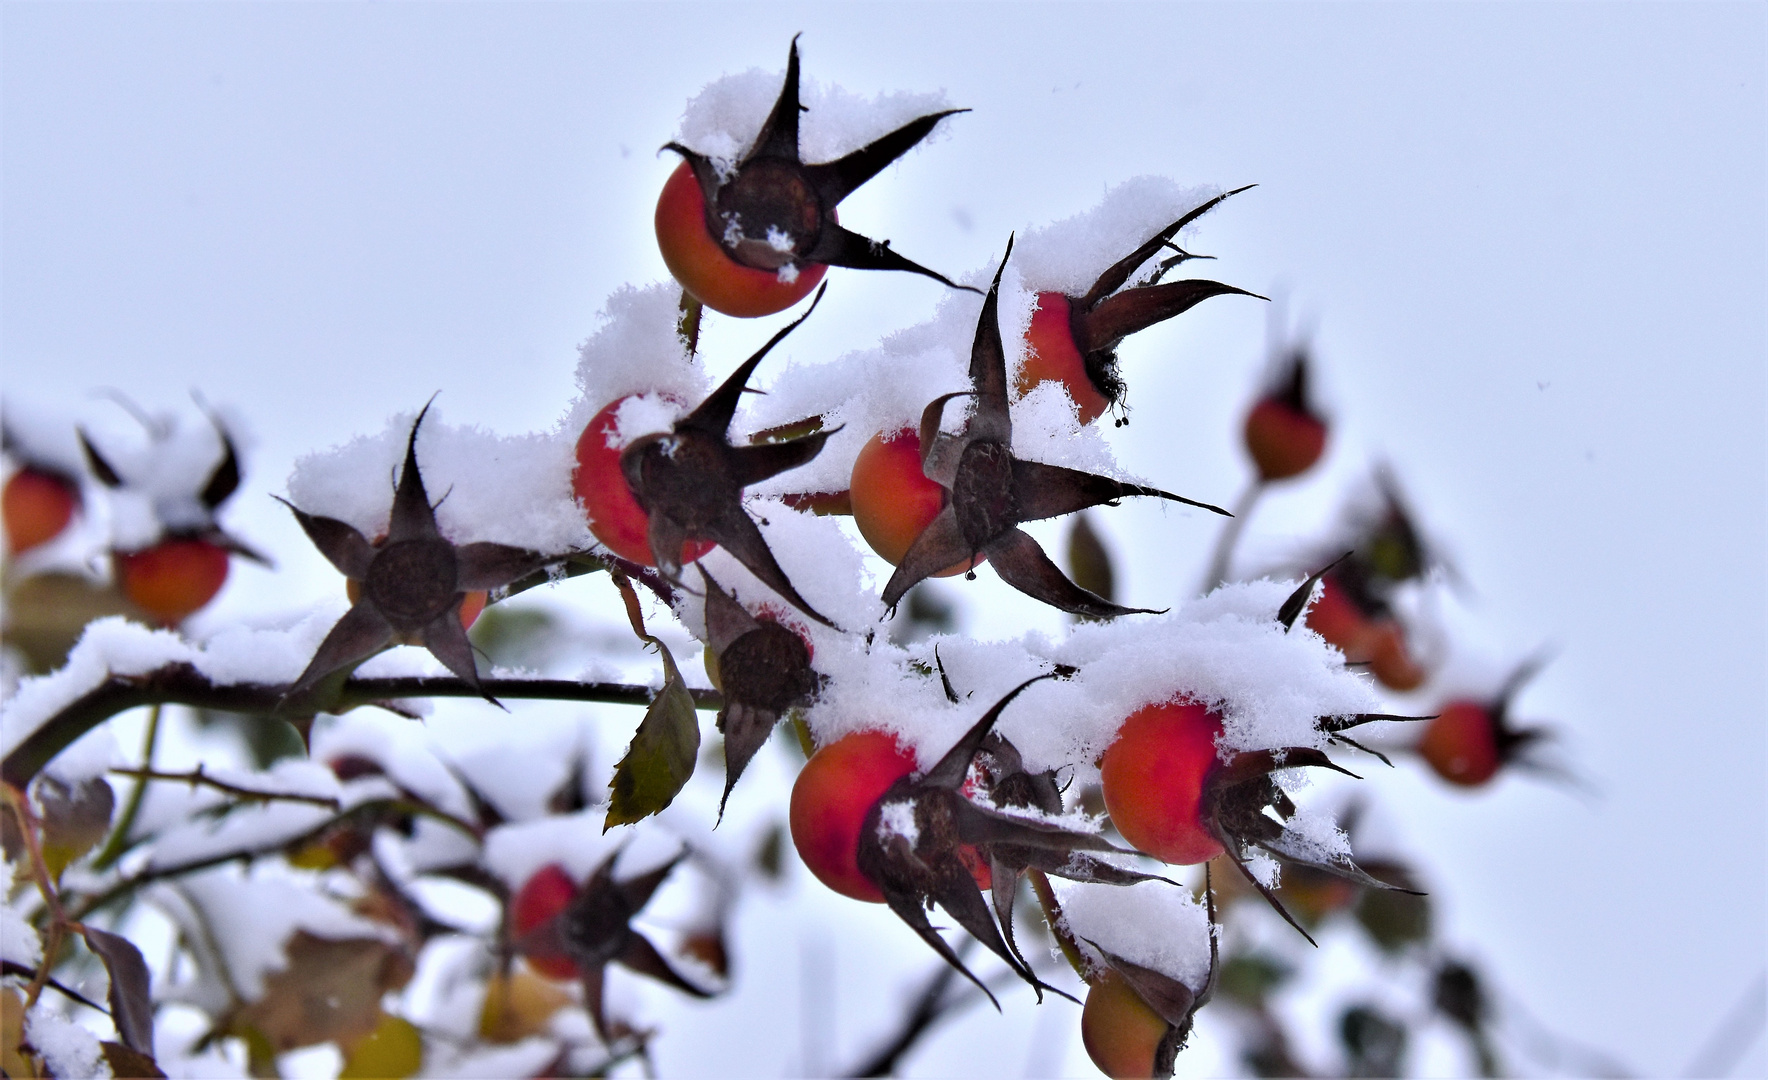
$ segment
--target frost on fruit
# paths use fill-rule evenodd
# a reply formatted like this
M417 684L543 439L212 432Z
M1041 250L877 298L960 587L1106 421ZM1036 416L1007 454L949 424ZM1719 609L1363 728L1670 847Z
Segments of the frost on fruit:
M812 670L808 648L798 634L774 621L754 618L701 567L705 593L706 640L716 659L725 701L716 720L724 739L726 778L719 811L720 820L733 787L786 710L809 701L819 685L819 676Z
M844 198L921 141L946 117L967 110L949 109L921 116L837 160L814 164L802 161L799 130L801 113L799 60L796 36L790 48L785 78L774 107L749 146L734 163L671 141L663 146L687 160L703 196L706 228L735 262L756 269L776 272L815 263L861 269L909 271L960 288L947 278L896 253L887 242L874 241L842 227L834 219L833 210Z
M927 911L935 902L1038 992L1053 988L1042 982L1011 943L1010 913L998 926L961 852L967 846L991 864L998 862L1007 873L995 881L995 903L1011 912L1011 891L1021 871L1032 865L1075 880L1125 884L1150 877L1117 868L1085 852L1125 852L1095 833L1073 829L1036 804L974 800L964 795L965 782L1004 708L1027 686L1060 673L1050 672L1022 682L987 711L924 775L899 778L869 810L860 831L857 865L879 889L889 907L949 963L995 1000L991 991L971 973L928 920ZM1011 794L1015 781L1010 773L1000 779ZM995 759L1010 761L1016 754Z
M942 395L925 406L920 431L924 474L949 491L949 502L913 543L885 587L883 602L892 609L913 585L949 567L986 556L1004 581L1029 596L1067 612L1101 618L1151 610L1122 607L1073 584L1019 524L1063 515L1133 495L1154 496L1225 514L1226 510L1157 489L1014 457L1003 344L998 319L1000 279L1011 253L1011 241L984 302L975 334L970 367L971 392ZM945 406L952 398L972 396L973 409L958 436L938 430Z
M833 431L821 431L784 441L742 446L730 443L729 431L736 407L751 375L767 353L814 311L823 294L821 289L806 314L779 331L694 410L673 425L673 430L637 437L621 454L621 469L637 503L648 515L648 542L660 573L673 584L680 585L682 544L690 540L712 541L724 548L761 581L801 611L826 625L834 625L797 593L742 504L743 488L814 459Z
M375 546L353 526L334 518L311 515L285 501L314 545L349 579L361 583L361 596L321 643L311 662L289 689L290 695L302 694L333 673L350 668L399 640L416 639L468 686L481 689L472 648L458 614L467 591L497 589L542 567L550 560L535 551L485 541L458 546L442 537L417 463L415 445L428 405L413 422L383 544Z

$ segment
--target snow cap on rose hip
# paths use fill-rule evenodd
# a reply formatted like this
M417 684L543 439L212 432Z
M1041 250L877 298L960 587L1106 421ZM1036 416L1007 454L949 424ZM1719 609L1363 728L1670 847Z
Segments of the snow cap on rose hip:
M548 564L547 555L491 541L456 545L440 533L415 454L417 438L428 404L411 425L404 460L386 526L386 541L377 546L353 526L338 519L310 514L283 499L315 546L349 580L362 583L360 596L328 634L303 673L288 689L291 696L310 690L330 674L350 669L398 640L418 641L463 682L482 692L473 651L458 613L467 592L500 588Z
M1115 349L1126 337L1179 315L1212 296L1231 295L1260 296L1237 287L1199 278L1168 282L1159 280L1171 269L1196 256L1178 246L1174 239L1178 233L1224 200L1247 189L1242 187L1206 199L1151 234L1143 233L1138 246L1115 260L1087 286L1039 290L1026 336L1027 353L1015 376L1016 396L1027 394L1041 381L1060 382L1075 403L1082 424L1089 424L1108 410L1121 410L1125 389ZM1040 275L1034 274L1027 284L1034 284Z
M671 179L657 212L658 237L666 262L686 290L706 305L736 316L765 315L788 307L808 292L825 266L910 271L958 288L951 280L896 253L887 242L872 241L839 225L834 208L852 192L925 138L945 117L968 110L947 109L921 115L865 145L827 162L807 163L802 156L799 54L796 35L790 48L784 81L765 121L739 153L733 144L697 149L675 140L662 147L683 157L686 175ZM715 142L730 144L738 137L724 130ZM698 211L700 221L678 220Z

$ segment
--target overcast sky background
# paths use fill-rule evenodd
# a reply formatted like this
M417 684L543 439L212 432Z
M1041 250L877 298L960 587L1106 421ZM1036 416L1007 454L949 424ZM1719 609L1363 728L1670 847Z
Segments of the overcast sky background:
M1448 935L1540 1022L1647 1074L1678 1073L1765 966L1768 886L1764 820L1768 398L1765 394L1764 8L1758 5L1120 6L220 5L7 5L0 9L0 350L7 407L57 410L121 432L126 421L89 392L112 386L151 408L186 408L192 387L247 421L248 480L225 520L283 563L277 574L241 568L208 621L307 605L337 582L273 501L297 456L371 431L438 391L442 416L510 433L552 428L572 400L575 351L611 290L664 276L650 226L656 193L675 159L655 156L692 93L724 72L781 67L790 35L802 30L805 74L863 92L942 89L973 112L842 205L842 222L954 276L982 264L1017 230L1090 209L1108 185L1143 172L1226 186L1259 183L1205 220L1207 275L1286 298L1289 313L1312 326L1334 441L1323 478L1273 498L1252 522L1251 550L1275 553L1305 539L1376 457L1388 462L1466 583L1456 668L1471 680L1551 645L1556 659L1518 703L1522 715L1555 721L1595 801L1516 777L1474 796L1454 795L1412 766L1377 775L1372 789L1439 893ZM1110 437L1127 469L1199 498L1231 499L1247 476L1234 433L1264 356L1263 306L1216 299L1124 350L1135 421ZM1214 530L1197 519L1128 504L1103 518L1131 604L1170 605L1193 589ZM941 289L925 279L834 271L825 307L786 346L790 356L834 356L927 317ZM779 322L709 321L706 354L732 363ZM974 604L971 629L1006 634L1044 615ZM979 1011L960 1028L971 1045L1009 1030ZM677 1059L683 1068L729 1066L728 1043ZM938 1041L914 1068L935 1074L961 1044ZM1768 1074L1768 1050L1758 1041L1737 1074ZM1021 1073L1024 1044L988 1069ZM970 596L1003 597L986 573Z

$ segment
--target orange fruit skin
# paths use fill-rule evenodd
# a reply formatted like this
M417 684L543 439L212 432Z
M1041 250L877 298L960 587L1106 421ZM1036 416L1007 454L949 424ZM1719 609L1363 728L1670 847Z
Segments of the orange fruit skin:
M1440 777L1458 786L1475 787L1489 782L1498 771L1503 762L1492 717L1484 706L1470 701L1455 701L1445 706L1425 730L1418 747L1419 753Z
M1409 691L1423 685L1427 672L1411 658L1403 631L1394 620L1377 620L1367 627L1361 647L1367 653L1371 671L1384 686L1397 691Z
M615 413L626 398L622 397L606 406L592 418L576 444L577 465L572 475L573 491L584 509L592 535L621 558L647 567L657 565L648 541L648 514L639 506L620 467L621 450L607 445L609 435L615 430ZM684 541L679 561L684 565L693 562L717 546L704 540Z
M801 300L819 284L828 267L815 262L802 266L794 282L782 282L776 272L746 266L732 259L717 239L707 231L704 214L704 196L690 166L685 161L671 174L661 193L655 213L655 228L661 254L670 272L683 289L707 307L731 316L747 318L776 314ZM836 220L831 209L828 220Z
M1170 702L1146 706L1126 719L1116 739L1101 758L1101 780L1105 805L1112 821L1126 841L1139 850L1173 865L1200 864L1224 851L1202 818L1202 800L1207 779L1217 762L1216 739L1222 734L1221 717L1199 704L1184 702Z
M577 886L562 865L556 863L543 866L518 891L510 906L511 929L514 937L519 939L557 917L576 895ZM573 981L578 978L579 968L571 959L561 953L531 951L525 954L529 964L538 972L554 980Z
M868 902L884 902L880 889L858 869L857 860L860 831L872 806L900 778L915 771L914 754L900 747L893 736L876 730L849 734L818 750L805 765L794 784L789 807L789 825L794 844L807 867L821 882L842 895Z
M1328 429L1323 422L1276 399L1267 398L1258 402L1248 414L1244 428L1245 443L1263 480L1269 482L1293 477L1311 468L1323 454Z
M211 601L225 583L229 569L228 551L201 539L171 539L139 552L120 552L115 555L116 572L121 590L130 601L164 625L176 625Z
M8 547L13 553L21 553L54 539L67 527L78 504L78 493L58 477L27 467L15 472L0 492L0 516L3 520Z
M1153 1076L1156 1051L1167 1031L1168 1023L1150 1008L1118 974L1109 971L1089 988L1083 1009L1081 1028L1083 1045L1094 1064L1108 1076L1116 1078L1145 1078Z
M1055 381L1063 384L1078 410L1078 418L1083 425L1092 423L1106 411L1110 403L1095 387L1086 372L1084 359L1074 339L1070 319L1071 299L1061 292L1041 292L1038 297L1026 338L1028 352L1015 380L1016 393L1022 397L1040 382Z
M850 493L854 522L871 549L891 564L899 565L915 540L947 504L948 495L943 487L926 477L922 469L919 434L911 429L904 429L887 437L881 432L866 443L859 452L850 478ZM964 560L931 576L948 577L965 572L972 567ZM975 563L979 566L985 557L979 555Z

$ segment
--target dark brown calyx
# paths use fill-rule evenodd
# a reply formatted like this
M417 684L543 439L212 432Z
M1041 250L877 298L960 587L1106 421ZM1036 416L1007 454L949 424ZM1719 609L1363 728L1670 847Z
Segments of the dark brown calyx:
M1324 856L1289 832L1284 825L1297 813L1294 803L1271 775L1279 769L1319 767L1359 778L1336 764L1324 753L1311 747L1291 747L1282 749L1241 752L1225 763L1217 763L1206 780L1201 809L1202 818L1241 874L1291 926L1313 945L1315 940L1281 902L1273 889L1258 878L1247 865L1247 859L1256 848L1284 863L1304 866L1365 887L1406 892L1412 891L1375 879L1347 856Z
M1003 581L1026 594L1067 612L1099 618L1151 610L1122 607L1075 584L1051 561L1034 539L1017 526L1026 522L1057 517L1133 495L1155 496L1226 514L1226 510L1157 489L1013 457L1004 350L998 320L998 287L1012 248L1011 240L983 305L974 340L970 367L971 391L938 397L924 409L920 427L923 473L947 490L947 504L910 546L886 586L882 600L892 611L913 584L983 553ZM938 429L947 402L962 395L975 398L975 407L956 436Z
M817 688L817 681L811 669L809 651L799 635L776 622L764 621L759 626L740 637L719 655L720 672L726 696L778 713L805 702Z
M1017 523L1017 509L1013 496L1013 458L1007 447L997 442L972 441L964 448L952 486L950 498L962 535L973 551L979 551L990 541Z
M648 515L647 538L660 575L671 584L680 585L682 547L688 540L712 541L725 549L768 587L807 615L826 625L834 626L797 593L742 504L743 488L811 461L838 427L776 442L737 446L730 441L729 431L739 399L751 375L768 352L815 310L827 287L822 288L802 316L778 332L670 432L640 436L621 453L621 470L633 496Z
M642 934L632 928L629 921L642 910L666 878L686 856L679 856L658 868L629 879L616 881L611 870L619 852L603 861L554 922L541 929L553 935L558 949L578 965L585 993L585 1004L598 1032L606 1041L609 1031L603 1006L606 964L615 963L697 998L711 997L713 993L684 978Z
M1113 406L1124 396L1125 385L1119 373L1115 348L1126 336L1176 316L1212 296L1235 294L1264 298L1240 288L1209 280L1193 279L1163 283L1158 279L1175 266L1197 256L1178 248L1172 239L1181 229L1233 195L1249 189L1250 185L1221 194L1198 206L1152 236L1144 244L1106 270L1083 297L1069 297L1070 328L1090 383ZM1124 287L1138 269L1167 249L1176 253L1162 260L1149 282L1129 289Z
M756 619L700 567L705 588L707 641L717 666L725 700L716 722L724 738L726 781L720 804L720 819L734 785L785 711L809 703L820 686L820 678L811 666L810 649L798 634L774 621Z
M648 513L666 513L690 531L703 531L712 525L734 494L740 498L740 485L733 483L723 441L692 429L686 431L645 435L636 440L622 453L622 471L641 506Z
M406 632L418 630L453 607L459 597L457 560L452 545L438 538L410 540L386 545L379 549L370 563L363 581L363 589L396 631Z
M742 158L731 168L675 142L664 145L688 161L703 195L707 231L735 261L756 269L773 270L812 262L861 269L902 270L928 277L955 288L967 288L894 252L887 241L874 241L844 228L834 220L834 208L848 195L925 138L943 118L968 110L956 109L925 115L832 162L804 163L799 152L800 68L795 36L790 49L784 82L774 108Z
M467 685L480 689L473 650L457 615L466 591L494 590L537 571L553 560L537 552L487 541L457 546L441 536L416 458L415 441L429 405L413 423L390 514L385 542L376 547L353 526L338 519L308 514L285 501L312 542L349 580L362 583L361 596L325 637L303 674L289 687L288 695L302 694L338 671L346 671L399 640L415 636L435 657Z
M796 163L773 157L753 160L717 192L716 203L708 202L707 224L735 260L753 268L774 271L814 250L826 216L819 198Z
M966 847L990 862L996 913L1004 896L1010 901L1020 871L1030 864L1079 880L1110 880L1090 873L1093 864L1119 870L1086 852L1127 853L1095 834L1070 829L1039 816L1017 815L996 804L964 797L963 790L980 753L989 745L991 762L1014 766L1019 756L1004 740L989 742L992 728L1007 704L1032 683L1063 674L1055 671L1026 681L998 701L924 776L901 778L869 809L861 829L857 857L859 869L880 889L889 907L952 966L989 993L928 921L927 912L935 903L1038 992L1055 989L1039 979L1011 941L1010 913L998 924L965 860ZM1047 805L1040 779L1023 781L1025 793ZM1060 812L1059 792L1053 812Z

